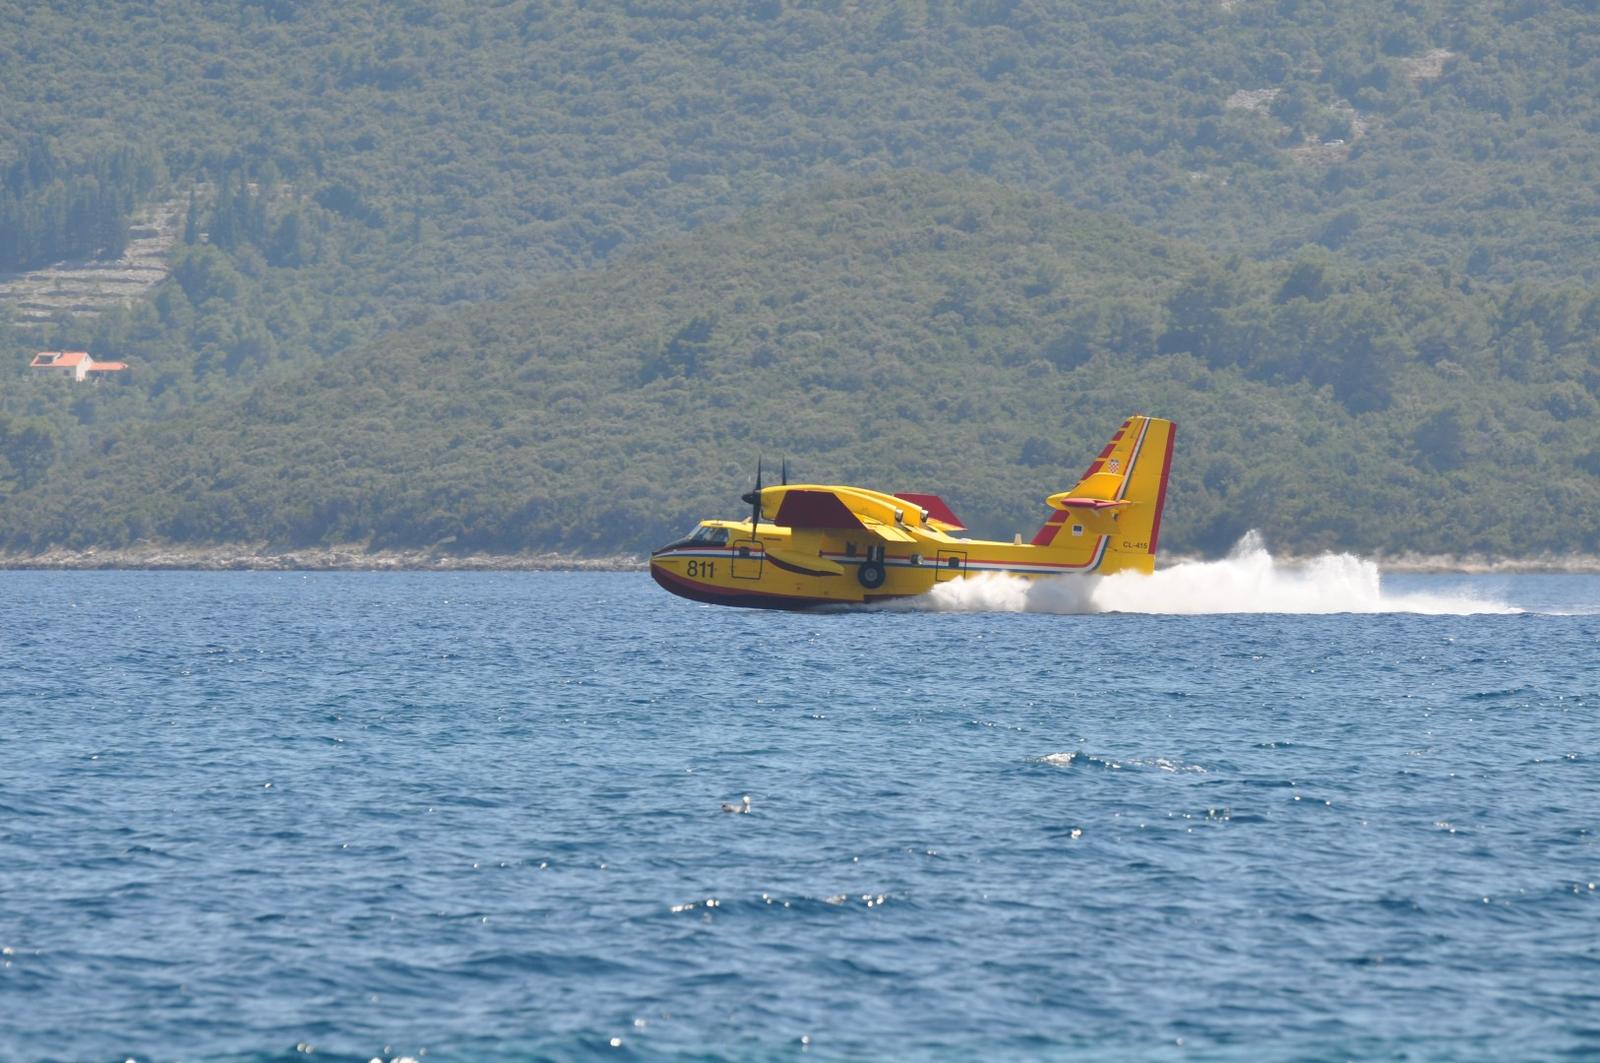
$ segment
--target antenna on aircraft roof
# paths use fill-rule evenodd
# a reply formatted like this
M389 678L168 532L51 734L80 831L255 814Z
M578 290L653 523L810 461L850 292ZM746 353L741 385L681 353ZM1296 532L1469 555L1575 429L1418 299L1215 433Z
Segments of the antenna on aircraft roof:
M786 456L784 456L782 460L782 485L787 487L787 465Z

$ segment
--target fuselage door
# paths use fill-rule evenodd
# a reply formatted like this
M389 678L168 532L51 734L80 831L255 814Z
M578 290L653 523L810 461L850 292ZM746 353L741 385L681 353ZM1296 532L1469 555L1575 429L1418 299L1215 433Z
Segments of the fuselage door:
M943 582L963 576L966 570L967 555L965 551L939 550L936 555L936 563L935 582Z
M735 540L730 543L731 555L731 574L733 578L755 580L761 578L764 562L764 547L758 539Z

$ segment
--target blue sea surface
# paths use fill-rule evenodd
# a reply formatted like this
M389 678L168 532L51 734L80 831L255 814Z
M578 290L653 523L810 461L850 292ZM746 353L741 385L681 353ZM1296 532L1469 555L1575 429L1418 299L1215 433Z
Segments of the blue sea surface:
M1387 577L1393 609L1424 598L1440 613L1090 614L923 609L791 614L704 607L665 595L642 573L0 573L0 1059L725 1059L1594 1059L1600 1042L1600 577ZM1526 610L1477 614L1474 600Z

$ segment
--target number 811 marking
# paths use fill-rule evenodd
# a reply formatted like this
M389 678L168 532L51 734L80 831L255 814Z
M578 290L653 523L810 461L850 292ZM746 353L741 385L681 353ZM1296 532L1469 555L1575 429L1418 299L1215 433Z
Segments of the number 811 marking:
M686 565L686 575L690 577L709 578L715 578L715 562L709 561L689 560Z

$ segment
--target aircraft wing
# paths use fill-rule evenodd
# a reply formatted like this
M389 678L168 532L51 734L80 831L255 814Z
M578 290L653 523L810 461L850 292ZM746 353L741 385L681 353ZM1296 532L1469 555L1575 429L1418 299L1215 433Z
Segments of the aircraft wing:
M889 542L915 543L915 538L902 529L856 513L833 491L808 489L791 489L786 492L773 519L777 524L793 528L809 528L863 531Z
M775 523L788 527L842 529L854 530L864 527L859 517L832 491L805 489L791 489L785 493L774 519Z

